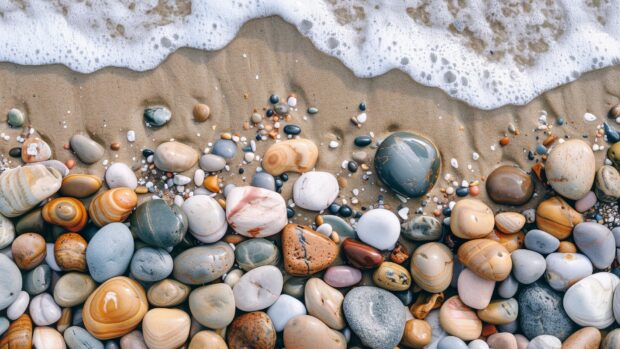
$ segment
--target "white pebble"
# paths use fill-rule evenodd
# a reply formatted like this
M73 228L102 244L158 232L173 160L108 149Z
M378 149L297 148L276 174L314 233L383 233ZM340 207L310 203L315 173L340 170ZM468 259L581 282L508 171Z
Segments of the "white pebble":
M452 158L450 162L451 166L456 169L459 167L458 161L454 158Z
M446 190L446 194L450 195L454 193L454 191L455 191L453 187L448 187Z
M401 219L406 220L408 219L409 209L408 207L401 208L403 209L398 210L398 214Z
M178 174L174 176L173 183L178 186L183 186L191 182L191 178L188 178L190 177Z
M479 159L480 157L480 156L477 152L473 152L472 157L473 160L475 161Z
M244 160L249 163L253 161L255 157L255 154L252 152L248 152L244 153Z
M297 98L294 96L289 96L287 100L287 104L291 107L295 107L297 104Z
M468 181L464 180L461 182L461 187L468 187L469 185Z
M584 120L588 122L591 122L596 120L597 118L596 116L590 113L585 113L584 116Z
M595 143L595 144L592 145L592 149L594 152L599 151L599 145Z
M340 144L336 141L330 141L329 146L329 148L334 149L338 147L339 145Z
M197 169L194 174L194 182L196 186L201 186L204 181L205 177L205 171L201 169Z
M174 204L175 204L180 207L183 206L184 200L182 196L178 195L177 194L174 198Z
M356 118L357 122L361 124L365 123L367 120L367 114L365 113L360 113Z
M130 129L127 133L127 140L130 142L135 142L136 138L136 136L135 131L131 130Z
M328 223L324 223L318 227L316 231L328 237L330 237L333 231L333 227L329 224Z

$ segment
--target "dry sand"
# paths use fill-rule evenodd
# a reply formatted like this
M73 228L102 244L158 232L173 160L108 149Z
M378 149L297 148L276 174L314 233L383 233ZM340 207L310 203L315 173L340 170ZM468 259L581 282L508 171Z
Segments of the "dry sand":
M421 86L401 72L393 71L373 79L359 79L337 60L318 51L291 26L278 18L266 18L247 23L232 43L220 51L212 52L184 49L172 54L162 65L152 71L136 72L118 68L109 68L87 75L73 72L63 66L19 66L7 63L0 63L0 111L5 112L14 106L24 110L31 124L53 148L54 157L62 161L75 157L62 147L75 132L86 132L106 146L108 160L132 163L136 169L140 166L142 148L155 146L172 138L202 149L224 131L242 131L243 122L248 120L254 109L266 107L268 96L273 93L283 96L295 92L300 102L291 122L303 127L302 136L320 142L320 157L317 169L348 175L340 166L342 161L351 157L353 137L371 132L380 137L396 130L409 130L423 135L435 142L443 157L442 177L447 172L458 175L459 179L474 180L486 175L500 163L517 164L528 172L534 162L527 160L527 150L534 149L537 137L545 138L543 131L534 132L541 110L546 110L550 124L560 115L567 120L566 126L553 128L556 136L587 137L592 144L597 125L603 122L610 107L620 100L620 66L586 74L577 81L550 91L525 106L510 106L490 111L478 110L451 98L439 89ZM172 121L161 129L145 128L142 115L143 107L152 104L164 104L173 111ZM367 188L361 197L361 204L373 204L376 199L378 185L363 185L360 172L351 176L347 189L340 192L349 199L353 188ZM211 106L212 117L205 123L195 123L191 116L192 107L199 101ZM350 117L358 114L357 107L360 101L367 101L369 121L360 129L351 124ZM21 132L1 123L0 131L12 136L10 141L0 141L0 153L7 154L9 149L17 145L15 137ZM229 173L223 175L224 181L239 183L243 180L236 172L242 158L239 153ZM519 136L510 135L512 143L502 148L497 141L506 134L510 122L522 132ZM102 174L105 166L100 162L88 168L81 165L74 171ZM131 145L126 139L127 130L135 130L138 140ZM584 122L584 112L591 112L599 118L594 122ZM313 116L306 116L307 106L317 106L321 111ZM337 138L342 146L331 151L326 144ZM122 149L117 152L109 151L111 142L122 142ZM270 142L259 142L259 154L263 153ZM450 158L456 158L460 165L457 170L450 166ZM598 167L603 163L604 151L597 153ZM445 181L441 179L432 194L438 194ZM472 152L480 153L480 160L472 161ZM246 166L247 182L254 171ZM285 186L285 198L292 185L290 180ZM414 200L407 205L413 210L419 206ZM254 136L255 130L241 132L249 137ZM396 203L393 196L387 195L388 202Z

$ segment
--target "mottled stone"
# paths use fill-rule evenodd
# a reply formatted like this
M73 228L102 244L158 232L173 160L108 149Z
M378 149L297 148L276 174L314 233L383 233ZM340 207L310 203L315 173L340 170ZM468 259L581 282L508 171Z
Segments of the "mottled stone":
M228 328L228 347L231 349L251 348L258 349L273 349L276 345L276 331L272 321L266 313L262 312L252 312L237 316Z
M271 241L261 238L257 238L244 241L237 245L235 251L235 257L238 264L241 269L248 271L257 267L265 265L277 265L280 259L280 251Z
M548 287L543 283L538 282L528 286L518 295L519 313L519 323L524 335L530 339L543 334L552 334L561 339L567 338L574 330L575 326L566 313L562 304L562 295Z
M249 237L265 237L273 235L281 231L288 222L285 202L283 198L280 194L270 190L249 186L235 187L227 194L226 218L231 227L239 234Z
M234 263L234 252L228 244L223 242L220 242L210 245L194 247L186 250L174 258L173 274L174 278L186 284L195 285L204 284L215 280L231 269Z
M182 209L176 205L169 206L164 200L149 200L139 205L131 217L131 231L141 240L156 247L167 248L172 247L181 242L185 236L188 228L188 220L186 215Z
M546 257L546 278L549 286L558 291L565 291L574 284L580 280L592 274L593 270L592 264L586 256L576 253L552 253Z
M548 182L556 192L565 197L574 200L578 200L585 196L591 188L594 181L595 173L595 158L591 147L585 141L578 139L569 139L563 143L557 144L551 149L545 164L545 171Z
M294 276L307 276L325 269L334 262L338 255L338 245L328 238L321 234L314 231L310 228L305 226L294 224L288 224L284 229L282 233L282 244L284 267L287 273Z
M435 241L440 238L442 231L441 223L435 217L422 215L423 216L417 216L405 223L401 224L401 235L414 241Z

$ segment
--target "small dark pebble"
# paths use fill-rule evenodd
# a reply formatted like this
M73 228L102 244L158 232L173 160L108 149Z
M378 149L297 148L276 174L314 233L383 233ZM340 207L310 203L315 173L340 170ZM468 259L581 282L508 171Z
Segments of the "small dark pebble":
M360 102L360 103L358 107L360 111L364 111L366 110L366 106L365 102Z
M261 141L259 140L263 140L262 139L261 135L257 133L255 137L255 139Z
M271 95L269 98L269 102L272 104L274 104L278 103L280 99L279 100L279 96L275 95Z
M287 134L293 135L297 135L301 133L301 129L299 126L292 124L288 124L290 125L286 125L283 130Z
M295 212L293 208L289 207L287 207L287 216L288 218L292 218L295 214Z
M12 157L16 158L20 158L21 156L21 148L17 147L13 148L12 147L9 151L9 155Z
M268 117L272 117L274 114L274 110L270 108L271 109L267 109L266 112L266 116Z
M347 205L343 205L339 208L338 213L343 217L350 217L353 213L352 209Z
M288 104L284 103L277 103L274 107L275 113L281 116L287 115L289 111L289 107Z
M354 144L359 147L364 147L370 145L372 142L372 138L369 136L359 136L354 139Z
M450 207L446 206L447 207L443 208L442 213L444 216L449 217L451 216L451 211Z
M539 155L543 155L547 153L547 148L543 145L541 144L537 144L536 149L536 151Z
M277 188L279 188L283 186L283 182L280 178L276 178L275 180L275 184Z
M407 290L405 291L401 291L393 292L405 306L409 305L413 302L414 296L411 290Z
M280 179L284 182L288 181L289 177L287 173L284 173L280 175Z
M353 216L354 216L354 218L358 219L362 217L362 213L360 212L358 212L356 211Z
M328 207L328 211L332 214L334 215L339 213L340 206L338 204L334 203Z
M620 141L620 133L609 125L606 121L604 124L604 130L607 137L607 141L612 144L617 142Z
M534 152L530 151L528 151L528 155L527 156L529 160L534 160L535 158Z
M565 123L565 119L563 118L558 118L556 122L557 122L557 124L561 126L562 125Z
M242 151L245 152L252 152L252 147L250 146L246 146L242 148Z
M349 171L354 173L355 172L358 170L358 164L354 161L349 161L347 165L347 167Z
M146 148L142 150L142 153L145 158L147 158L152 155L154 155L154 151L150 149Z
M238 172L239 174L243 174L245 171L245 169L243 168L239 168Z
M456 189L456 195L460 197L464 197L468 195L469 193L469 187L460 187Z

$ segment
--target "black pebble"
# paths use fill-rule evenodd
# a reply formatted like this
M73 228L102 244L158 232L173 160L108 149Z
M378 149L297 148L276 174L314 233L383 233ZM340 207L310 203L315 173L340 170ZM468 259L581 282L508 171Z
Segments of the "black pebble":
M338 204L334 203L328 207L328 211L333 215L338 214L340 207Z
M464 197L468 195L469 193L469 187L460 187L456 189L456 195L460 197Z
M12 147L9 151L9 155L12 157L16 158L20 158L22 153L21 148L17 147L13 148Z
M152 155L154 155L154 151L150 149L146 148L144 149L143 149L142 153L145 158L147 158Z
M276 178L275 180L275 184L277 188L279 188L283 186L283 182L280 178Z
M290 125L286 125L283 130L287 134L293 135L297 135L301 133L301 129L299 126L292 124L288 124Z
M353 213L352 209L347 205L343 205L339 208L338 212L341 216L346 217L350 217Z
M529 152L528 150L528 159L530 160L534 160L535 158L535 157L534 153L530 150Z
M364 147L370 145L372 142L372 138L369 136L359 136L354 139L354 144L359 147Z
M287 173L284 173L280 175L280 179L284 182L288 181L289 177Z
M294 208L293 210L291 207L287 207L287 216L288 218L292 218L295 214Z
M351 172L356 172L358 169L358 164L354 161L349 161L347 165L348 170Z
M447 207L443 208L442 213L444 216L449 217L451 216L451 211L450 207L446 206Z
M267 109L266 112L266 116L268 117L272 117L274 114L274 110L272 109Z
M273 104L274 104L278 103L280 99L279 100L279 96L275 95L271 95L269 98L269 102Z
M360 111L364 111L366 110L366 106L365 102L360 102L360 103L358 107Z
M238 174L242 174L246 171L245 170L244 168L239 168L238 172L240 173Z

